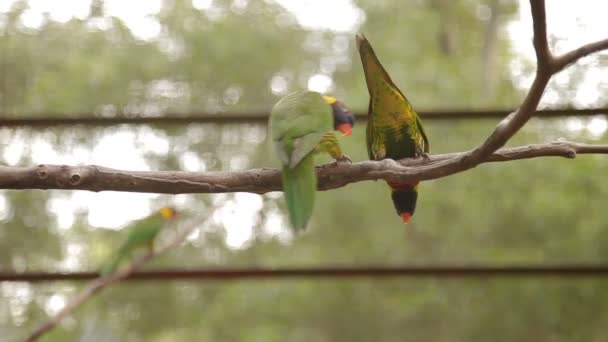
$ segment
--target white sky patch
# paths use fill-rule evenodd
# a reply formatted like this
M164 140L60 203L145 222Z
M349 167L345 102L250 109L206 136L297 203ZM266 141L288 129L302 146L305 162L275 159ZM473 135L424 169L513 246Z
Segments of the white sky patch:
M17 138L5 147L3 155L4 159L8 165L13 166L17 164L22 156L24 152L25 148L25 142L21 139Z
M60 163L58 160L58 156L57 152L53 149L51 144L39 137L35 139L31 146L31 157L35 162L43 164L44 163Z
M162 0L133 0L129 1L119 0L104 0L104 9L108 15L115 16L125 22L133 34L139 39L148 40L156 38L160 32L161 26L157 19L152 16L160 12L162 5Z
M136 38L143 40L150 40L158 37L161 30L161 26L158 20L154 16L160 12L162 5L162 0L132 0L128 1L118 0L104 0L104 11L106 15L117 17L123 21L131 31ZM59 1L37 0L28 0L29 9L25 11L20 19L23 25L29 28L38 28L43 24L44 18L44 14L48 14L51 20L64 23L74 18L85 19L89 16L91 0L63 0ZM0 12L7 12L15 1L13 0L0 0Z
M8 204L4 195L0 194L0 220L3 220L7 218L8 216Z
M590 65L586 67L584 79L585 81L580 83L577 87L576 91L575 100L577 106L584 107L591 106L598 103L598 100L607 93L608 88L606 85L608 81L608 73L605 69ZM606 35L608 38L608 31Z
M159 155L167 155L169 152L169 142L167 136L154 129L146 127L142 127L137 133L137 137L136 141L138 145L136 151L140 151L140 147L144 152L153 153Z
M321 93L325 93L333 89L333 82L332 78L324 74L315 74L309 78L308 83L308 90L315 91Z
M38 0L28 0L28 8L23 13L20 18L22 24L26 27L36 29L40 27L44 22L44 16L48 15L50 19L59 22L64 23L73 18L84 19L88 18L91 0L63 0L60 2L56 1ZM14 2L13 0L0 0L0 12L6 12Z
M74 212L77 208L76 203L69 198L61 197L52 197L47 204L48 210L56 215L58 223L58 227L63 230L67 230L73 225L74 221Z
M26 319L26 314L27 305L33 300L33 292L29 284L25 283L17 283L3 282L0 286L2 297L8 299L8 309L11 315L13 322L18 326L22 325Z
M63 309L66 303L66 298L64 295L60 294L52 294L46 302L45 307L45 311L50 315L54 315L58 313L61 309Z
M139 193L109 192L94 193L86 192L79 192L74 195L74 201L81 204L89 210L88 223L93 226L103 228L117 228L122 227L128 222L132 220L142 218L151 214L152 210L150 201L160 195L155 194Z
M292 230L287 226L288 224L286 218L277 211L272 211L266 214L266 218L267 216L265 227L264 225L264 230L268 235L275 236L283 243L288 243L292 241L294 237Z
M587 125L587 130L593 135L597 137L601 136L605 133L608 128L608 122L604 116L598 116L591 119L590 119Z
M608 34L608 27L605 23L605 14L608 9L608 3L594 0L581 0L576 2L559 2L555 1L546 3L547 29L550 38L556 38L556 45L552 51L558 55L588 43L605 38ZM520 54L524 54L531 59L535 58L532 42L533 33L530 6L528 0L519 0L519 20L514 20L508 27L508 31L516 51Z
M579 132L585 129L584 121L580 118L574 117L573 118L569 118L565 120L565 127L568 131L575 132Z
M588 0L583 0L575 2L557 1L546 2L547 29L552 52L557 56L585 44L605 38L608 34L608 27L605 23L605 14L608 10L608 3L604 1ZM523 58L534 65L535 61L535 54L532 43L533 32L530 6L528 0L519 0L519 19L510 23L507 28L513 49L517 56L515 60L511 62L511 71L516 84L520 89L526 89L530 86L533 76L534 68L531 73L523 74L523 66L520 60ZM589 66L591 69L586 72L584 80L580 83L581 87L577 90L575 98L571 100L582 106L596 104L602 88L606 89L605 83L600 83L607 78L598 75L599 71L597 67ZM541 102L541 107L549 106L558 99L544 98ZM597 55L582 59L578 63L588 64L590 60L597 59ZM567 69L561 73L568 73Z
M146 171L150 169L140 151L135 145L136 137L136 133L131 131L124 130L112 134L103 136L95 146L92 152L92 163L114 168L132 170L141 170Z
M339 32L352 32L362 23L365 17L364 12L354 4L352 0L334 0L330 1L324 0L274 0L289 11L294 14L299 24L304 27L310 29L314 29L329 30Z
M283 95L287 92L288 86L288 79L284 76L279 74L273 76L270 81L270 87L273 94L278 95Z
M61 263L61 269L64 271L75 271L81 268L83 264L83 260L82 256L85 249L85 245L78 243L74 243L68 242L64 254L65 256Z
M43 14L39 12L30 9L26 9L22 14L20 18L21 23L26 27L30 28L37 29L41 27L45 20Z
M0 13L5 13L9 11L16 0L0 0Z
M199 10L206 10L211 8L213 4L213 0L192 0L192 3L193 7Z
M188 151L182 154L179 159L180 165L183 170L192 172L196 172L205 171L206 167L204 161L201 160L198 155L193 152Z
M257 222L257 213L262 209L263 201L259 195L244 193L236 193L233 200L226 201L220 209L216 210L213 216L214 222L224 227L226 234L226 243L229 248L242 248L248 240L252 238L253 232L253 227Z

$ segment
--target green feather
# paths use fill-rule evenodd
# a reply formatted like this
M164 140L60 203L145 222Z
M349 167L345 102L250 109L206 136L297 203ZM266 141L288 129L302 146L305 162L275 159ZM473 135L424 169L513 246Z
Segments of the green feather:
M290 169L288 166L283 167L283 188L288 209L290 224L297 230L302 230L306 227L313 210L315 193L317 184L317 179L315 173L313 159L313 155L309 154L294 168Z
M126 250L122 249L121 249L110 258L102 267L100 273L103 276L113 273L118 267L120 263L127 255L128 254Z
M368 40L362 35L357 35L356 40L362 64L370 99L368 110L368 121L366 139L369 159L378 160L389 158L396 160L406 158L417 157L429 152L429 142L425 131L418 115L403 93L392 80L380 62ZM412 184L389 184L393 190L391 196L397 213L401 215L405 213L410 215L403 219L406 223L414 212L418 195L417 182Z
M102 267L100 273L103 276L114 272L123 260L130 256L133 251L142 247L151 247L155 239L158 235L165 224L165 221L160 213L156 213L137 221L125 228L128 232L127 238L121 246L108 260Z
M333 131L333 120L332 109L319 93L307 91L300 91L288 95L277 102L271 111L269 125L275 151L283 166L283 184L290 222L295 230L304 230L312 213L316 188L316 176L314 170L314 162L313 157L324 134Z

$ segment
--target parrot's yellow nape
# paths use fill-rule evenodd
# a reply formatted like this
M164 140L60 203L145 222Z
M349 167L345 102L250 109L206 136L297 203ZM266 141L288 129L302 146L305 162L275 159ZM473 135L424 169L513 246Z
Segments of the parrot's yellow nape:
M334 98L329 96L323 96L324 100L330 105L332 105L336 103L337 101L338 100Z
M162 217L167 220L172 219L174 216L175 218L176 213L175 209L174 209L170 207L164 207L159 210Z

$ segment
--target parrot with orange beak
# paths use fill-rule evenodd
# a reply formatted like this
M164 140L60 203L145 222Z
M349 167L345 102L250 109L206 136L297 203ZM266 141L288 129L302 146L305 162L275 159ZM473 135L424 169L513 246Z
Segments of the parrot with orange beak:
M338 161L350 161L347 156L343 154L333 131L337 130L346 135L351 134L355 118L351 111L343 104L334 98L310 91L299 91L290 94L279 100L272 108L269 121L269 129L275 151L282 164L283 189L287 205L289 220L294 230L304 230L312 214L317 183L314 161L314 155L318 153L327 153Z
M406 158L428 157L429 143L420 118L408 100L391 79L376 55L371 45L364 35L360 34L355 37L361 59L368 90L370 96L366 134L366 141L369 158L373 160L380 160L388 158L395 160ZM388 182L394 207L404 223L408 223L414 213L418 196L418 182L408 183Z

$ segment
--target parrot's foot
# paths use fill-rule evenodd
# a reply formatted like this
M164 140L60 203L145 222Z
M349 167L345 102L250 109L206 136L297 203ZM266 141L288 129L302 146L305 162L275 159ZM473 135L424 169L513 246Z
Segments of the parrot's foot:
M352 161L347 155L343 154L341 156L337 157L334 163L333 162L334 166L337 166L345 164L352 164Z
M430 161L431 159L429 154L425 152L423 153L421 153L420 156L426 161Z

